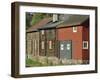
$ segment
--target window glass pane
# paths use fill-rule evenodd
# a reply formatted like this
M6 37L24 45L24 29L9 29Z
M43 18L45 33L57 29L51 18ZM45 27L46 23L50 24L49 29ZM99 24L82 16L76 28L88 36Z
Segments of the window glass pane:
M67 50L70 50L71 46L70 44L67 44Z
M87 47L87 43L84 43L84 47Z
M62 50L64 50L64 45L62 43L60 46L61 51Z

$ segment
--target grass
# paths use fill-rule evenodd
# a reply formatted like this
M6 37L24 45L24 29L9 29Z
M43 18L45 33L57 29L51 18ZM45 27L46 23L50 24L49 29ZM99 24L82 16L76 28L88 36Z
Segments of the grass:
M29 59L26 59L26 66L29 67L36 66L40 66L42 64L40 62Z
M26 67L39 67L40 66L42 67L42 66L54 66L52 63L48 63L46 60L45 63L42 63L37 60L32 60L32 59L26 59ZM56 65L55 65L56 66Z
M69 60L66 65L66 63L59 62L58 64L54 64L50 61L48 61L48 59L43 60L45 61L40 61L37 59L28 59L27 57L26 62L26 67L38 67L42 66L40 67L45 66L54 66L67 65L76 65L81 64L82 66L82 63L74 63L76 62L72 63L73 62ZM71 63L70 64L70 62L71 62Z

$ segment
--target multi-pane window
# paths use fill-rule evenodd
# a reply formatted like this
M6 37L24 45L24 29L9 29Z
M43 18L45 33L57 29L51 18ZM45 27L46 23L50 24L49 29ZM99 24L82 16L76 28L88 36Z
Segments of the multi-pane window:
M49 49L52 49L52 41L49 41Z
M88 41L83 41L83 49L88 49Z
M75 26L73 26L73 32L77 32L77 27Z
M45 48L45 44L43 40L41 43L41 49L44 49Z

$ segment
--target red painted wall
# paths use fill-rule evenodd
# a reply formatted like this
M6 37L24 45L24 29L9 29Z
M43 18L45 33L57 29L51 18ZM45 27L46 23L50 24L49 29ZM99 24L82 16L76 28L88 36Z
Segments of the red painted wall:
M81 60L82 58L82 26L77 26L77 32L73 32L73 28L72 27L62 28L57 29L57 36L59 37L57 37L59 41L68 40L72 40L72 58L74 59Z
M84 27L82 31L83 33L82 40L84 41L88 41L88 49L83 49L82 52L82 56L83 60L89 60L89 28L88 27Z

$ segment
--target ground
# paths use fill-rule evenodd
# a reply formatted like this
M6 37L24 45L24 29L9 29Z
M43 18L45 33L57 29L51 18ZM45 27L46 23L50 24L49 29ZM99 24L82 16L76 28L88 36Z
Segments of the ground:
M42 66L56 66L60 65L58 66L63 65L79 65L82 64L80 65L84 64L88 64L88 61L86 60L82 61L84 60L75 60L69 59L71 60L67 59L58 59L57 57L53 57L39 56L32 56L34 57L30 57L26 58L26 67L33 67L37 66L35 67Z

